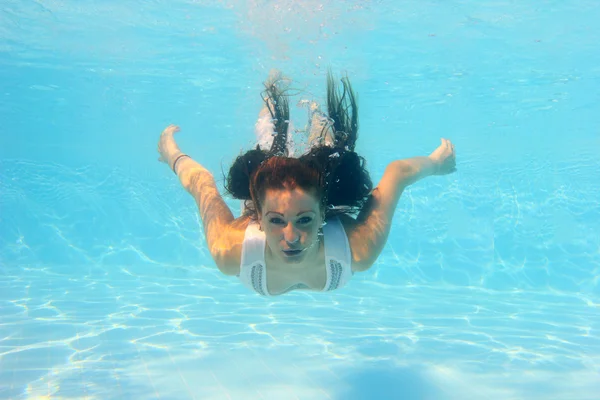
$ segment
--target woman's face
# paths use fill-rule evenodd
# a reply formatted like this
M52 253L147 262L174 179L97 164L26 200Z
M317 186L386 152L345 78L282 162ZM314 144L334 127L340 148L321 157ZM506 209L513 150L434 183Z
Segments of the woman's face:
M300 188L296 188L292 190L287 189L279 190L267 189L259 220L262 229L265 233L267 245L275 258L289 264L299 264L315 255L319 249L318 232L323 223L321 215L320 204L313 191L307 192Z

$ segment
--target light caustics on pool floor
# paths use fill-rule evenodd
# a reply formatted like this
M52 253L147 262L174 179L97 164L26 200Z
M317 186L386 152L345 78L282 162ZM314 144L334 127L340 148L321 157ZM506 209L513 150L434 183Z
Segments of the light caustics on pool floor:
M55 397L126 398L295 398L326 399L371 398L391 393L404 398L464 398L468 396L495 398L591 398L599 392L600 348L596 277L599 254L591 252L598 240L591 225L575 211L590 210L585 216L592 222L599 210L579 196L568 197L560 188L547 192L534 208L524 191L504 182L486 183L493 189L482 195L483 181L472 186L434 182L410 190L401 204L390 242L373 271L355 276L349 287L331 294L300 292L268 300L248 292L234 279L220 276L207 256L193 203L174 186L163 195L151 181L133 184L123 171L71 170L61 166L16 162L2 168L11 179L2 179L2 208L16 211L2 218L8 228L2 232L0 298L0 397L17 398ZM559 228L566 224L578 226L579 236L565 236ZM557 218L538 218L557 206L564 211ZM447 214L449 209L460 218L433 221L432 215ZM485 212L490 204L496 208L494 217Z

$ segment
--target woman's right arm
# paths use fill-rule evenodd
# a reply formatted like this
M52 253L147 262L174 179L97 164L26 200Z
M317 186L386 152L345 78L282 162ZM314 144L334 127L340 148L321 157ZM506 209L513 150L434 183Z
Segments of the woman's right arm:
M239 229L234 229L233 225L235 218L219 192L212 174L208 170L188 156L181 152L174 139L173 134L179 131L178 127L171 125L164 130L159 141L159 152L161 156L161 160L167 163L177 175L183 187L193 196L197 203L209 250L220 271L227 275L239 275L239 259L235 255L239 253L243 237L240 237Z

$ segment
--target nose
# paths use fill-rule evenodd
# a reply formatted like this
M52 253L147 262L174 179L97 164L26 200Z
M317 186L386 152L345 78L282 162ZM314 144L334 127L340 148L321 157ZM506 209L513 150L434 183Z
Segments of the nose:
M299 239L300 238L298 233L294 228L291 222L286 225L283 231L284 235L284 238L287 243L296 243Z

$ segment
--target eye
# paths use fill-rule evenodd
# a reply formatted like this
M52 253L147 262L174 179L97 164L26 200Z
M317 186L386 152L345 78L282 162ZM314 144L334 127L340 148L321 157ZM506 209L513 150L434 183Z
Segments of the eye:
M283 223L283 220L281 218L277 217L274 217L269 220L272 224L279 224Z
M302 224L306 224L312 222L313 219L311 217L305 216L307 217L302 217L297 221Z

